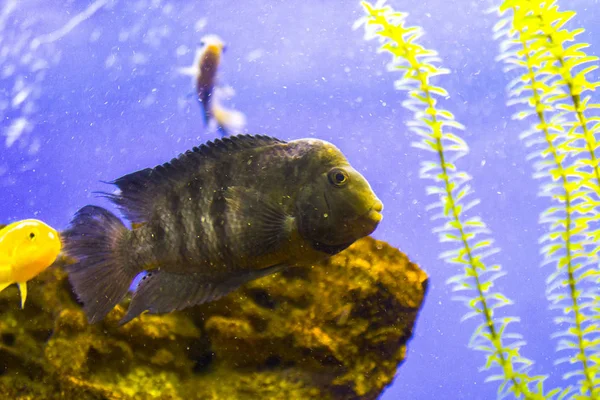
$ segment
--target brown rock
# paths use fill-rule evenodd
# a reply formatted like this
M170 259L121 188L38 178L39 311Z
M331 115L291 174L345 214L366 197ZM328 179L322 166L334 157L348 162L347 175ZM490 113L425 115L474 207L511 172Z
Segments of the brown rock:
M399 252L383 242L365 238L322 264L307 268L297 268L250 283L218 301L182 311L158 316L145 314L120 328L117 323L124 313L124 307L117 306L102 323L89 327L71 291L60 261L31 282L27 306L21 311L16 289L8 288L0 294L0 392L10 398L61 399L95 398L102 399L331 399L375 398L391 382L398 366L404 359L409 338L426 290L427 275Z

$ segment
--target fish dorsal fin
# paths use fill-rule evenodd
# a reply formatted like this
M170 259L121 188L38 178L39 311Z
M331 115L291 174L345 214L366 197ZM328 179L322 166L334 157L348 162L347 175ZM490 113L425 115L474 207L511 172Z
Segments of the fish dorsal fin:
M207 160L216 160L241 150L256 148L287 142L275 138L263 135L250 135L245 134L213 140L189 150L168 162L153 168L146 168L121 177L109 183L116 185L120 190L119 194L102 193L116 204L131 222L139 223L147 221L151 211L152 199L158 190L163 190L171 184L187 176L192 176L194 172L199 170Z

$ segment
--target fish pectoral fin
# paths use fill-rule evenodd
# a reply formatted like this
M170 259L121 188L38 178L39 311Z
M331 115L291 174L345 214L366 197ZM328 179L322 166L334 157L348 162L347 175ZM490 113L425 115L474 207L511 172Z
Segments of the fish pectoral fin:
M21 307L23 310L27 295L27 283L25 282L18 282L18 286L20 291L21 301Z
M275 250L282 242L290 237L295 219L286 213L282 205L275 202L255 190L237 186L231 186L223 193L227 203L227 220L230 227L230 233L234 238L230 241L237 247L234 251L250 256L258 256Z
M198 68L196 66L192 65L190 66L177 68L177 72L182 75L187 76L192 76L192 77L196 76L198 72Z
M156 270L151 271L141 280L132 297L127 313L119 323L125 324L147 310L152 314L166 313L187 308L196 305L216 300L235 290L245 283L278 272L286 267L285 265L276 265L260 270L244 271L218 281L213 280L210 275L199 275L179 274Z

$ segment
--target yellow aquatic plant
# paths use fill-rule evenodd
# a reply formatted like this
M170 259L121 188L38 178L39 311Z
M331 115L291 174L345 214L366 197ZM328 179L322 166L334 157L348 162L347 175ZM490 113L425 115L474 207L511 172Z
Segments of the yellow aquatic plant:
M496 36L503 38L500 58L505 61L509 70L516 69L521 73L510 85L511 104L527 105L515 116L520 119L536 116L529 130L522 135L527 145L535 148L530 157L535 160L535 176L545 181L540 190L540 195L550 197L554 204L542 213L541 222L548 224L548 232L542 236L544 263L554 265L555 269L548 279L548 296L553 308L561 310L561 316L556 318L557 324L569 323L569 328L554 335L559 338L558 351L568 354L557 362L568 362L577 368L564 377L579 376L579 395L583 398L600 398L600 379L598 371L600 337L598 283L598 241L600 234L598 227L600 190L600 173L596 151L598 147L595 136L600 130L599 117L590 115L590 111L600 108L586 92L593 91L600 83L588 80L589 73L599 67L591 64L599 59L586 55L583 50L590 44L577 42L576 38L584 29L569 30L565 24L576 15L574 11L560 11L556 1L524 0L505 0L499 8L501 18L495 28Z
M577 388L554 389L544 394L543 382L547 376L530 376L532 361L522 356L520 352L525 340L508 327L519 318L497 314L497 308L511 304L510 300L493 287L494 281L504 274L500 266L490 264L487 257L496 252L490 232L480 217L471 210L478 200L465 201L474 195L468 183L471 177L457 167L456 160L468 153L468 146L456 132L463 128L450 112L439 105L438 100L449 95L443 88L432 83L435 77L446 73L436 52L418 44L423 28L406 25L407 14L395 11L382 0L375 5L363 1L366 14L356 25L365 24L367 39L379 38L380 50L393 56L389 69L403 73L395 88L409 92L403 105L414 114L408 128L421 138L413 146L431 152L432 159L423 163L420 176L433 181L426 191L440 199L428 208L440 211L432 217L445 221L436 231L442 242L452 242L456 248L441 255L447 262L462 265L462 273L450 279L454 291L467 291L460 299L471 309L462 320L476 316L481 320L470 341L470 347L486 353L485 369L491 372L487 379L500 381L499 394L529 399L562 398L598 399L599 313L597 240L600 236L594 229L599 216L600 175L595 151L598 146L594 136L600 129L599 118L587 115L587 111L596 107L584 93L599 85L587 80L586 75L595 68L576 69L596 59L583 54L584 43L565 47L582 30L568 31L562 27L573 16L573 12L560 13L554 2L534 0L506 0L498 9L502 17L496 28L497 36L506 35L501 56L511 68L522 68L521 75L510 84L511 103L528 105L515 116L523 119L535 114L539 121L522 135L528 146L544 146L534 151L536 178L546 178L540 194L553 198L555 204L541 214L541 222L548 223L550 230L540 240L546 263L557 265L548 280L548 295L553 307L560 307L563 313L556 322L570 324L567 330L556 334L560 339L559 350L572 352L565 360L580 367L564 377L581 376Z

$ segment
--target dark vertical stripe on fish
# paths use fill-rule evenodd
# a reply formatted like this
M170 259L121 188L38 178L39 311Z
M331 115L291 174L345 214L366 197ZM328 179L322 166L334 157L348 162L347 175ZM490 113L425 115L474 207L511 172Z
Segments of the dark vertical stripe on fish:
M195 251L194 255L198 264L205 264L209 259L208 255L210 250L209 248L210 238L208 237L210 231L206 229L207 225L206 217L209 211L207 202L207 198L208 187L207 182L198 176L192 179L188 185L188 194L194 200L190 202L189 207L191 213L189 222L193 224Z
M202 249L203 247L203 255L211 264L212 269L213 263L217 256L218 239L214 231L213 224L213 216L211 212L211 206L215 190L215 182L214 175L207 176L207 177L201 198L201 202L197 203L198 211L198 215L201 215L200 223L205 234L203 238Z
M163 254L158 254L159 260L167 260L170 262L178 262L181 257L179 250L179 245L181 234L177 225L177 218L178 210L174 206L172 198L176 196L170 191L163 196L161 203L163 204L156 209L157 216L165 230L165 239L162 243L161 249Z
M118 252L125 255L126 262L125 263L127 269L138 270L142 270L145 265L150 262L149 258L153 258L152 249L146 241L148 235L138 228L137 230L128 231L127 236L122 239L123 246L119 246Z
M149 228L151 236L151 243L152 255L154 259L153 261L158 261L165 257L165 251L167 248L167 239L166 235L165 224L163 220L159 214L157 217L151 219L151 225Z
M187 246L187 237L188 233L186 229L185 218L183 211L183 204L181 196L182 193L171 192L168 196L168 208L173 217L174 227L172 234L173 240L173 249L177 250L178 255L177 259L182 261L188 263L191 257L189 256Z
M226 213L226 202L224 197L224 193L228 186L231 180L230 175L232 167L232 156L220 162L215 177L215 190L212 201L210 213L212 217L213 229L217 238L217 250L220 258L223 262L227 262L232 259L227 234L226 224L228 223Z
M183 206L182 210L184 226L188 236L185 238L188 255L192 258L189 261L198 260L199 248L198 249L199 235L194 216L199 214L195 214L196 210L193 199L196 198L194 192L196 188L192 186L195 180L191 180L185 187L183 191Z
M154 211L154 216L151 220L150 235L151 233L154 245L151 246L154 259L153 261L160 263L167 260L171 261L173 258L172 242L173 244L172 231L173 227L172 216L166 205L167 201L166 197L163 197L159 200L157 200L157 206Z

